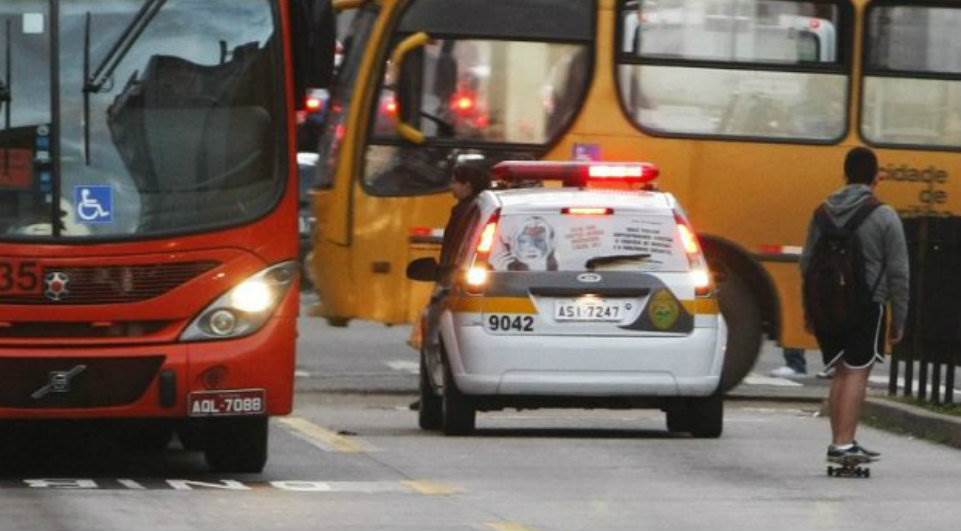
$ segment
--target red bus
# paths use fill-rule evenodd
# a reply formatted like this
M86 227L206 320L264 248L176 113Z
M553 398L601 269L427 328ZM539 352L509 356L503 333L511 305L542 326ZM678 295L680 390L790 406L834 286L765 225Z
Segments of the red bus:
M211 467L219 471L260 472L267 459L268 416L288 414L292 410L299 280L294 112L306 86L325 86L333 58L333 19L328 1L290 0L22 0L0 4L0 427L9 433L26 419L106 419L120 425L143 446L166 446L175 430L186 447L202 449Z

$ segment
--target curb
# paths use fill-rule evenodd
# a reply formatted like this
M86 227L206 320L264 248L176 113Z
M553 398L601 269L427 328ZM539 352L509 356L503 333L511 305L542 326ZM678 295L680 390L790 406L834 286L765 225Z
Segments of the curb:
M929 411L920 407L910 405L879 397L868 397L865 402L862 418L884 429L904 432L919 438L925 439L956 448L961 448L961 417L942 414Z

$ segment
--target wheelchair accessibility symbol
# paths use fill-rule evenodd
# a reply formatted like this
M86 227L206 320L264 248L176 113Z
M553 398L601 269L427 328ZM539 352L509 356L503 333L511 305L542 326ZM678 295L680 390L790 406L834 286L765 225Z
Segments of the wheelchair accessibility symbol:
M113 223L113 190L111 186L93 185L89 186L76 186L74 196L76 212L78 220L82 223Z

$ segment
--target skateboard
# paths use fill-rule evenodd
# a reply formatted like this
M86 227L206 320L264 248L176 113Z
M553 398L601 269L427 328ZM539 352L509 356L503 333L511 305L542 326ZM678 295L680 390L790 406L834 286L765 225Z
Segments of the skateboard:
M845 477L870 478L870 469L867 465L871 462L860 458L844 460L841 462L828 465L826 474L830 477Z

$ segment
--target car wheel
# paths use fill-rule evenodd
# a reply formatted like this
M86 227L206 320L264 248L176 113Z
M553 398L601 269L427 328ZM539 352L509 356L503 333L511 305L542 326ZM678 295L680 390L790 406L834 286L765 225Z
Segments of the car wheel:
M216 472L235 473L260 473L266 464L268 445L268 417L241 417L239 418L230 418L210 419L205 429L205 459L212 470Z
M721 390L727 391L738 385L754 366L760 350L763 332L761 310L747 282L730 270L718 289L718 300L721 312L726 322L728 333L725 358L721 378Z
M443 430L445 435L468 435L475 429L476 415L476 409L471 398L461 393L456 385L449 364L445 359L444 372L444 386L442 402Z
M723 397L719 394L715 394L710 396L701 398L690 398L688 404L688 421L691 434L695 437L700 438L717 438L721 436L723 429Z
M673 433L690 431L688 419L688 409L684 399L677 399L666 408L666 417L667 429Z
M422 352L420 361L419 380L420 397L419 402L418 423L420 428L424 430L437 430L442 428L444 423L442 398L436 395L427 373L427 366L424 354Z

